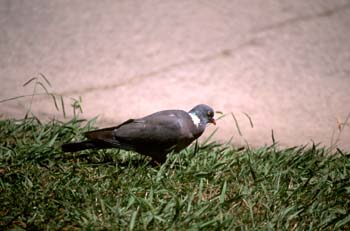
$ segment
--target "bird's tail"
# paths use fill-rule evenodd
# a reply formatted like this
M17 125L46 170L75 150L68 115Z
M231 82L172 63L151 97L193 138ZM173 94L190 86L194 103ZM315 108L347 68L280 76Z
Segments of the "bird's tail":
M87 149L97 149L110 148L110 145L107 143L102 141L96 140L86 140L88 141L84 141L75 143L67 143L62 145L61 147L63 152L75 152Z

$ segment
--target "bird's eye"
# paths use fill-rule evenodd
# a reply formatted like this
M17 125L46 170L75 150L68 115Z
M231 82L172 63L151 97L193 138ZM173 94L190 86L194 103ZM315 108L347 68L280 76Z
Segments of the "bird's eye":
M211 117L213 116L213 112L212 111L208 111L207 114L210 118Z

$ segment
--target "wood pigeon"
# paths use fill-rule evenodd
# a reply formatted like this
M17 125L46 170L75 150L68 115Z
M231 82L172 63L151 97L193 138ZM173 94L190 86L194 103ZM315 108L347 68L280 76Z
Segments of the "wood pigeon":
M139 119L130 119L117 126L91 131L83 133L88 140L76 143L69 143L61 145L64 152L74 152L86 149L94 149L117 148L134 151L144 155L151 156L154 162L163 163L166 159L166 154L172 151L179 151L187 147L203 133L208 123L213 123L215 126L214 112L212 108L205 104L201 104L196 106L188 112L181 110L166 110L157 112Z

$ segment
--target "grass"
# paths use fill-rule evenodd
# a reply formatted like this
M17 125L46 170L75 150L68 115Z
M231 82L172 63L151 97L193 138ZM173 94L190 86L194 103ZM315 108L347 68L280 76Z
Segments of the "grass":
M221 145L208 141L198 146L194 145L178 154L171 154L165 164L159 167L153 167L147 164L147 159L135 153L116 150L85 151L73 154L61 152L60 145L72 139L81 139L81 133L92 128L93 121L82 121L75 119L65 123L56 121L44 124L34 118L27 118L23 120L0 120L0 230L208 230L350 230L350 153L341 150L331 153L324 148L315 146L280 149L275 145L253 149L238 150L231 146Z

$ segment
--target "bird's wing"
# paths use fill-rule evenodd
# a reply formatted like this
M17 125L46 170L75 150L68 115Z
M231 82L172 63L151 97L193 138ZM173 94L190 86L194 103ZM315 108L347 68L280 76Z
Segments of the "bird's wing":
M85 133L86 137L91 140L101 140L110 144L114 147L118 147L129 150L134 150L143 153L149 153L162 152L165 150L170 150L173 148L178 147L179 150L185 147L195 139L189 127L194 124L187 112L178 110L170 110L168 111L163 111L155 113L140 119L131 119L117 126L93 131Z
M134 119L130 119L122 123L117 126L100 129L86 132L85 131L84 136L91 140L98 140L96 139L103 140L114 139L113 131L126 124L131 123L135 120Z
M122 140L140 144L145 143L159 144L166 143L175 143L180 140L186 138L190 138L190 134L185 134L183 127L186 120L190 119L187 113L182 111L162 111L140 119L134 120L128 123L125 123L114 130L114 134L116 138Z

